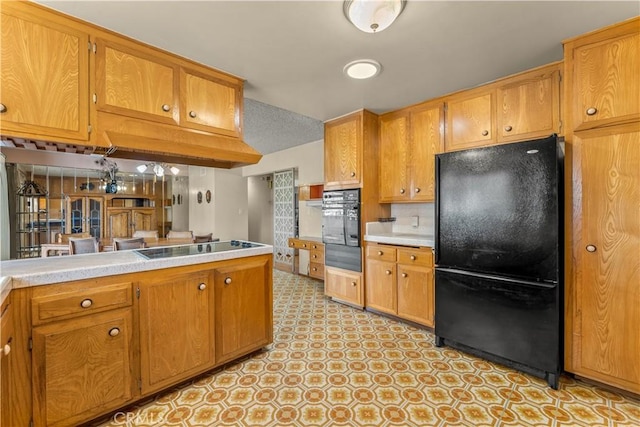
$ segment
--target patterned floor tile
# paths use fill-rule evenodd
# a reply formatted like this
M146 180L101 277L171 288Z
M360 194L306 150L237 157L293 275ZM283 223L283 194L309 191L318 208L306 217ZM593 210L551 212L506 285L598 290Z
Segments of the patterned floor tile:
M640 402L565 376L561 378L559 390L552 390L542 380L452 349L435 347L432 333L398 321L333 302L323 296L323 283L305 277L274 271L274 343L263 352L224 367L180 389L173 389L151 401L120 411L101 426L215 426L320 427L335 426L358 427L478 426L505 427L548 427L575 426L640 427Z

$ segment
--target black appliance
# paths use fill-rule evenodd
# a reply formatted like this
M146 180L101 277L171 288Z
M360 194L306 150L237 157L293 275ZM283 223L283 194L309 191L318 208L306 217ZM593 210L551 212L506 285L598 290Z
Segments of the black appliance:
M449 345L543 378L556 390L562 367L563 258L563 193L563 156L561 142L556 135L542 139L436 155L436 223L435 324L436 346Z
M216 252L223 252L233 250L245 249L264 246L261 244L251 242L236 240L229 240L231 241L213 242L192 244L184 245L138 249L134 250L134 252L146 259L152 259L169 258L194 255L198 255Z
M325 246L325 265L361 272L362 268L362 259L360 239L360 189L348 189L350 190L323 191L322 220L322 235Z

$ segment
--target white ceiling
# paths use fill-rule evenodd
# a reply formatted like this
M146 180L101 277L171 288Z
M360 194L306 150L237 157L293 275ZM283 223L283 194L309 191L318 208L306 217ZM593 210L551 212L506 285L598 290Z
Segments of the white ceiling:
M245 113L245 140L264 154L323 138L321 122L363 108L381 113L476 85L554 61L562 59L562 40L639 15L639 1L496 1L423 1L409 0L402 14L390 28L378 34L362 33L344 18L342 1L39 1L51 7L180 55L245 78L245 97L255 101ZM382 73L370 81L355 81L344 76L342 69L346 63L359 58L375 59L383 65Z

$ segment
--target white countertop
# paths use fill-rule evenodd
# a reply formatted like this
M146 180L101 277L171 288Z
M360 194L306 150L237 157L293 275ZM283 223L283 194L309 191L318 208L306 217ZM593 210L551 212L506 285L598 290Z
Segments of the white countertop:
M183 266L273 253L273 248L270 244L257 247L168 258L154 259L146 259L132 251L107 252L91 254L62 256L4 261L0 262L0 270L3 278L9 278L9 289L14 289L84 279ZM4 296L4 281L2 281L2 288Z
M364 241L398 245L402 246L427 247L434 247L434 236L430 234L402 232L394 231L392 223L370 222L366 224L366 233L364 237Z

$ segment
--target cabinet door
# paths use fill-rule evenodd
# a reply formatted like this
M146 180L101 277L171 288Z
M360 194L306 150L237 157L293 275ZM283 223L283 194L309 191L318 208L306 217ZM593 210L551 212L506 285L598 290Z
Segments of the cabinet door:
M213 312L213 289L210 282L210 274L198 272L194 273L168 275L164 274L140 285L139 310L140 322L140 353L142 389L143 394L161 389L213 366L214 347Z
M380 163L379 186L379 202L407 201L410 197L409 179L408 175L409 171L409 114L406 110L402 112L385 115L380 118L380 136L379 155Z
M397 271L397 313L399 317L428 326L434 327L434 280L433 269L426 267L398 264Z
M574 169L573 181L580 186L573 193L583 196L574 202L574 225L575 233L573 294L566 296L570 302L575 299L573 329L570 338L573 342L573 372L640 394L640 303L640 256L640 218L637 213L640 202L640 132L637 127L634 132L611 135L583 137L575 135L573 143Z
M3 2L1 14L2 29L1 58L1 86L0 102L5 109L0 114L0 133L4 135L32 138L41 138L88 141L89 107L89 55L88 46L89 36L80 25L54 14L17 2Z
M234 137L240 137L240 112L241 86L221 78L217 78L186 70L181 69L181 115L180 122L182 126L205 130Z
M216 364L220 363L251 351L256 350L272 342L272 294L271 277L272 273L270 263L264 259L248 260L244 263L214 269L215 300L216 350Z
M109 209L107 213L107 238L132 237L131 226L131 210L115 210Z
M103 226L104 204L104 199L101 197L86 197L86 222L85 231L89 232L93 237L98 238L103 237Z
M155 219L155 208L151 208L149 209L134 209L131 211L132 223L132 227L131 232L142 230L146 231L153 230L157 230L157 225Z
M368 258L366 260L366 307L375 309L385 313L396 314L397 301L396 282L396 266L395 262L383 262L372 260Z
M573 59L574 86L573 91L573 112L574 128L579 129L605 125L615 121L626 120L638 120L640 116L640 36L638 30L638 23L636 20L633 34L625 34L611 40L584 45L574 50Z
M494 95L493 89L485 92L470 94L466 94L450 98L448 101L446 142L445 151L452 151L482 146L490 145L494 139L493 99Z
M103 39L97 39L96 66L96 77L97 107L99 111L110 112L143 119L172 124L177 124L179 119L179 110L177 102L177 75L176 67L159 53L150 49L138 50Z
M524 76L517 81L499 88L497 92L498 104L497 114L498 134L498 142L530 139L547 136L553 133L559 133L560 114L559 109L560 77L559 70L555 69L536 75Z
M360 307L364 307L364 295L362 287L362 274L357 272L350 271L331 267L325 267L325 295Z
M359 187L361 180L361 164L362 116L358 114L327 123L325 125L324 159L325 187L332 186L350 186Z
M80 233L89 232L92 237L99 238L103 236L103 231L104 199L101 197L69 196L67 199L66 227L67 233Z
M11 348L13 344L13 330L12 307L10 303L2 314L0 321L0 394L0 425L9 426L13 425L11 417L12 404L16 404L12 400L11 381L12 375L10 361L13 356L11 353Z
M48 426L77 425L98 415L117 408L133 397L135 388L131 375L133 355L132 348L132 321L131 308L126 308L45 325L33 328L33 377L34 419L35 425Z
M418 109L411 112L410 136L411 143L409 164L411 180L410 186L411 200L418 202L434 201L435 195L435 155L441 151L444 145L443 124L444 117L442 103Z

